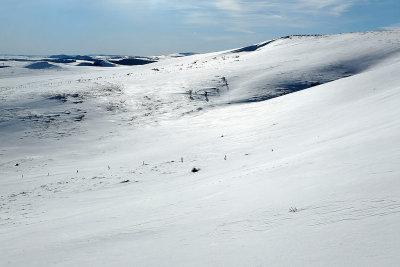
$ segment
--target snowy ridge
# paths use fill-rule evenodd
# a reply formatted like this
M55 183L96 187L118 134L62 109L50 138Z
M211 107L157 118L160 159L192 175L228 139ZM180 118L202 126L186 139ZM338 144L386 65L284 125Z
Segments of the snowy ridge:
M168 59L144 66L106 68L84 67L56 63L61 69L32 70L23 68L21 61L0 70L0 145L0 265L11 266L320 266L395 266L399 261L400 239L396 231L400 220L399 168L400 152L400 76L400 31L385 31L323 36L290 36L242 49ZM200 171L190 172L194 166Z

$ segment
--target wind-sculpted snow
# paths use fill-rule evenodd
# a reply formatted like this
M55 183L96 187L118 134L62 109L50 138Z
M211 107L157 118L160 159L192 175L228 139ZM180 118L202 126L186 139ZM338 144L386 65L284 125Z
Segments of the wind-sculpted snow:
M116 60L123 58L70 56L61 55L48 58L32 57L3 57L6 67L0 70L0 266L398 266L400 239L397 230L400 220L400 138L400 31L385 31L323 36L289 36L238 49L206 54L148 57L160 60L147 65L104 67L82 65L93 64L94 60ZM60 68L28 69L25 65L44 61ZM67 64L45 60L74 60Z

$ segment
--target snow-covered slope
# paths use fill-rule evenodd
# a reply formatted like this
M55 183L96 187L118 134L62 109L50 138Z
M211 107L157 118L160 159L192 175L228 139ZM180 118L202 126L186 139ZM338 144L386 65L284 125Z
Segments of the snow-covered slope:
M400 31L320 36L291 36L243 49L164 60L150 65L107 69L63 64L61 69L29 70L17 65L1 69L0 116L0 265L9 266L329 266L397 266L399 261L400 237L397 230L400 219L400 120ZM201 170L191 173L193 166ZM290 92L294 93L272 98Z

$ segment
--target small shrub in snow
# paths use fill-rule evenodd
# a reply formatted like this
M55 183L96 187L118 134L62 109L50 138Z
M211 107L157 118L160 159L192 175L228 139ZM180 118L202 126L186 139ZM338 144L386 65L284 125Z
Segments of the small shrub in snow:
M191 171L191 172L195 173L199 171L201 169L194 167L193 167Z
M298 212L299 210L298 211L297 207L290 207L289 210L289 212Z

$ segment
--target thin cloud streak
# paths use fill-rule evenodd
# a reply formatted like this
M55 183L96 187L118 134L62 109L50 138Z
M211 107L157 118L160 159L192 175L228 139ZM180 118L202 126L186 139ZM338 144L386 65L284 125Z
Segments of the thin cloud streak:
M282 2L278 1L244 0L205 0L200 2L176 0L169 0L169 6L182 12L183 16L183 23L206 25L213 24L218 24L225 25L225 29L230 32L233 29L238 32L245 33L253 33L252 27L262 27L266 25L290 25L301 28L317 22L315 17L328 16L340 16L356 4L366 0L294 0ZM118 0L121 1L129 1L127 0Z
M306 28L320 23L321 17L339 17L346 12L356 4L371 0L289 0L285 1L269 0L201 0L203 1L186 0L99 0L108 5L121 8L123 13L130 9L132 12L137 12L137 10L156 9L168 10L175 15L182 25L197 25L198 27L210 25L215 25L225 32L235 32L243 34L251 34L255 33L257 28L276 27Z
M400 30L400 22L398 23L397 23L383 27L381 28L384 30Z

